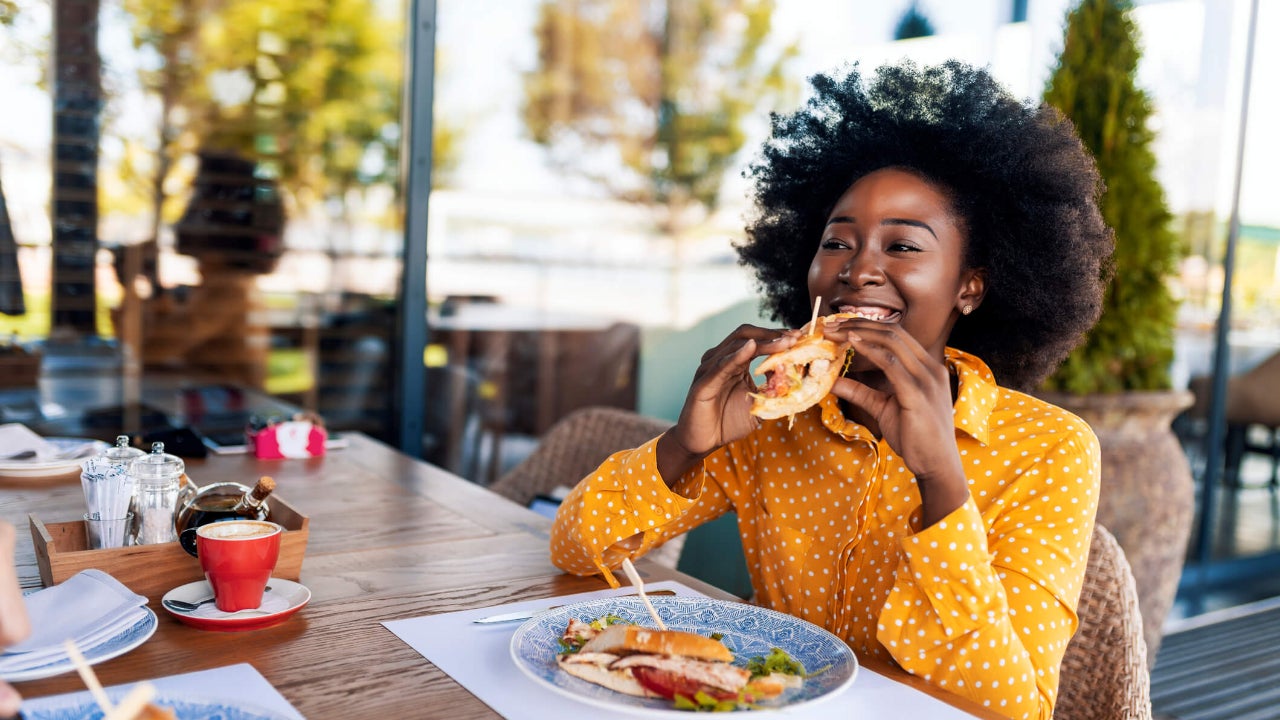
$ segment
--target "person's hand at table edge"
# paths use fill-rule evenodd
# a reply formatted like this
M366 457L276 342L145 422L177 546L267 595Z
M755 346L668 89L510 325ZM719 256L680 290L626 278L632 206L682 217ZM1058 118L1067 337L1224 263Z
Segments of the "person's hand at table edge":
M18 583L14 562L15 542L15 529L8 523L0 520L0 649L26 638L31 632L20 587ZM0 679L0 718L20 717L20 707L22 699L18 692Z

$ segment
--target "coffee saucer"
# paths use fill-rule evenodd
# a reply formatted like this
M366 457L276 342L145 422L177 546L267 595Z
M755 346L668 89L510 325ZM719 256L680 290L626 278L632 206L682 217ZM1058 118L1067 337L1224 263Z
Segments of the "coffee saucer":
M268 588L258 609L242 610L230 613L218 610L212 601L191 611L178 610L164 601L174 600L192 603L197 603L213 595L212 589L207 580L196 581L174 588L165 594L161 604L167 612L181 622L199 629L219 631L247 631L271 627L284 621L307 604L311 597L311 591L300 583L273 577L268 582Z

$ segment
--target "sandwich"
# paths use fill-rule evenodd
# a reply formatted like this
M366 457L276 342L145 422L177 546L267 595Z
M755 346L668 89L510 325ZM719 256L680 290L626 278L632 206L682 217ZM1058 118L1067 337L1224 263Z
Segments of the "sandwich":
M655 629L627 624L612 624L598 630L574 619L566 630L566 652L558 656L559 667L567 673L618 692L639 697L660 698L676 701L680 708L719 702L747 704L778 696L785 690L802 682L802 677L778 674L755 677L749 669L733 665L734 654L719 640L689 632Z
M802 328L803 337L790 349L767 356L754 373L765 376L765 380L750 397L754 398L750 414L762 419L774 419L793 416L815 405L828 394L844 370L850 347L847 343L837 343L826 339L823 334L814 330L816 323L829 324L842 319L861 316L855 313L840 313L817 318Z

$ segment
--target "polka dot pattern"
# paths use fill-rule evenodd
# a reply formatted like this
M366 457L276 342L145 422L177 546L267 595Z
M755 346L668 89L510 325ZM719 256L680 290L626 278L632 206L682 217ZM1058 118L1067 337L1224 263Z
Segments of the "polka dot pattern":
M947 358L960 380L955 415L957 445L970 487L970 500L930 528L921 528L917 481L894 450L842 415L834 396L794 420L768 422L750 436L719 450L668 488L656 471L655 441L611 457L575 488L561 507L551 538L551 558L565 571L581 574L601 573L616 587L611 569L677 535L734 509L758 603L819 624L846 640L860 654L886 657L937 686L970 698L1014 719L1051 717L1061 658L1077 623L1076 610L1099 493L1100 454L1096 438L1083 420L1038 399L998 387L984 362L949 348Z

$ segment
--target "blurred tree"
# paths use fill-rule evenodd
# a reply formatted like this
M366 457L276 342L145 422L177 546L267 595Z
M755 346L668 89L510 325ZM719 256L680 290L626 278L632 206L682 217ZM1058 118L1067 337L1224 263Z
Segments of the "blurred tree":
M774 0L544 0L537 23L538 65L525 77L523 119L532 138L549 150L554 164L597 183L615 198L651 206L659 211L658 228L676 239L698 216L715 208L723 178L745 141L744 119L761 112L791 87L783 73L785 62L796 54L795 44L777 48L768 42L772 27Z
M1068 16L1064 44L1058 64L1047 83L1044 100L1070 118L1083 142L1095 156L1106 190L1101 202L1102 215L1115 232L1114 277L1107 290L1102 317L1085 340L1046 383L1048 388L1077 394L1134 390L1162 390L1170 388L1177 304L1168 284L1182 252L1180 242L1173 230L1164 192L1156 177L1156 164L1150 120L1154 108L1148 94L1136 85L1140 52L1129 0L1083 0Z
M894 40L900 40L931 36L936 34L932 24L920 9L918 3L913 0L898 22L894 34Z
M122 176L151 197L155 210L152 238L162 223L176 221L186 200L177 189L187 186L195 168L189 160L198 150L231 151L259 162L261 172L276 178L292 209L303 210L342 198L350 191L380 185L398 189L403 47L387 40L405 37L400 16L388 16L374 0L123 0L131 20L135 46L155 56L139 73L145 89L160 100L158 139L126 153ZM436 123L435 169L443 179L457 162L459 127ZM348 203L332 203L345 212Z

